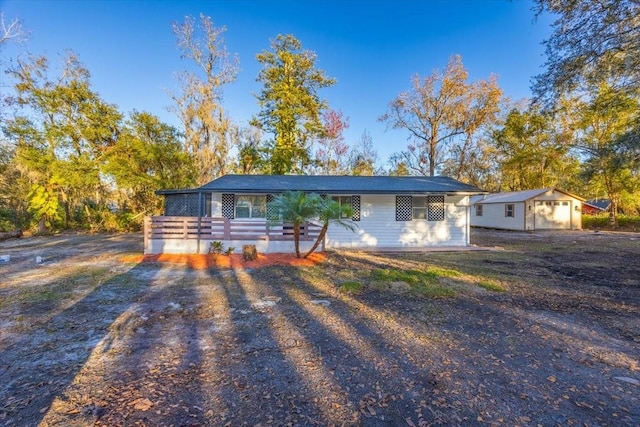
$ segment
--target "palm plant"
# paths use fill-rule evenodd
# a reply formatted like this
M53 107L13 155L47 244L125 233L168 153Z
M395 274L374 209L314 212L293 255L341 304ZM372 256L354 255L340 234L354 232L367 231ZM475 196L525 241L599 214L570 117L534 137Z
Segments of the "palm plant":
M325 237L330 223L336 223L350 230L354 230L356 225L344 218L351 218L352 214L352 210L350 206L341 204L329 198L324 199L319 195L315 193L307 194L301 191L289 191L275 197L270 203L269 206L270 217L268 219L272 222L280 222L280 221L292 223L294 234L294 242L296 257L301 258L299 246L300 238L300 230L302 223L306 222L313 219L317 219L323 224L320 232L313 246L304 256L305 258L315 251Z
M268 210L271 214L269 218L270 221L278 221L288 222L293 224L295 252L296 252L296 257L301 258L299 247L301 224L317 216L322 199L318 194L307 194L301 191L288 191L277 196L271 202Z
M353 232L358 227L354 223L346 219L353 217L353 211L350 205L343 205L334 200L328 198L324 200L320 198L321 202L317 214L318 218L323 224L320 232L313 246L303 257L306 258L315 251L326 235L328 228L331 223L337 224Z

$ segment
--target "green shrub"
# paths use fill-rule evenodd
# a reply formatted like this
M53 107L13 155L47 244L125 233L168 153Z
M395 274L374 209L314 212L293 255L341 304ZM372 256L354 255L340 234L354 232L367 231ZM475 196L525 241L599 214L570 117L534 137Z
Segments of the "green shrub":
M609 222L609 214L601 214L597 215L582 215L582 227L585 229L613 229ZM625 230L640 231L640 216L629 216L620 214L617 218L618 220L619 229Z
M224 246L223 242L219 241L214 241L210 243L209 252L211 254L218 255L223 253L224 251Z

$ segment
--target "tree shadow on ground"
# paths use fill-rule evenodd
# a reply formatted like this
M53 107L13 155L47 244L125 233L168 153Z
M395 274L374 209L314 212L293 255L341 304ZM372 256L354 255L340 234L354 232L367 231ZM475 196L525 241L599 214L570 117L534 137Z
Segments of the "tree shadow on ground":
M239 356L218 368L248 385L240 392L231 390L227 397L227 418L212 421L246 422L253 424L270 422L266 415L276 416L277 423L304 425L397 425L409 419L435 420L437 415L429 414L423 402L438 385L432 366L425 364L421 355L430 350L431 345L427 340L399 343L383 329L379 328L339 301L326 305L312 287L306 285L300 272L305 270L286 267L270 267L266 275L237 270L225 285L233 310L232 318L236 329L232 353Z
M136 266L120 274L108 274L92 289L78 299L62 304L58 301L45 301L34 307L27 302L20 307L20 322L14 323L14 330L5 331L9 337L3 341L0 351L0 401L5 403L0 410L0 420L6 425L38 425L46 415L53 402L72 382L92 353L111 332L112 325L146 290L146 282L134 279L148 271L148 267ZM56 283L78 280L74 274L55 276Z

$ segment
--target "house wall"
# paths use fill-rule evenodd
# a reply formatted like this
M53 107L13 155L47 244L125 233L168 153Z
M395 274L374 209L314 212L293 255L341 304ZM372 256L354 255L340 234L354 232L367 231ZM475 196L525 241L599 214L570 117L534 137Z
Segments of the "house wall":
M439 246L466 246L469 242L469 232L467 211L468 197L464 196L445 197L445 221L414 220L410 221L396 221L396 195L361 195L361 220L353 222L358 228L354 231L349 231L336 224L330 225L326 239L326 248L389 248Z
M486 203L482 204L483 208L483 216L476 216L476 209L473 205L470 211L471 219L470 223L473 226L512 230L525 230L527 221L531 221L531 218L525 215L525 203L522 202L518 203L512 203L514 206L514 217L505 217L505 203Z

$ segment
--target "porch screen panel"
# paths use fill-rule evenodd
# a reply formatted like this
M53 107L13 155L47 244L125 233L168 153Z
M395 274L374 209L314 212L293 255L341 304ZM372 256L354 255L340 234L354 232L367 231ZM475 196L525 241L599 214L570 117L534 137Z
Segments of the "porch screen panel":
M351 199L351 206L353 213L352 220L355 221L360 221L361 217L361 199L359 195L353 195Z
M396 196L396 221L412 221L412 196Z
M235 216L234 212L235 204L235 199L234 194L222 194L222 217L229 219L233 219Z
M438 195L436 196L427 196L428 212L428 221L445 221L445 212L444 195Z
M168 195L165 195L165 216L198 216L199 196L198 194L172 194Z

